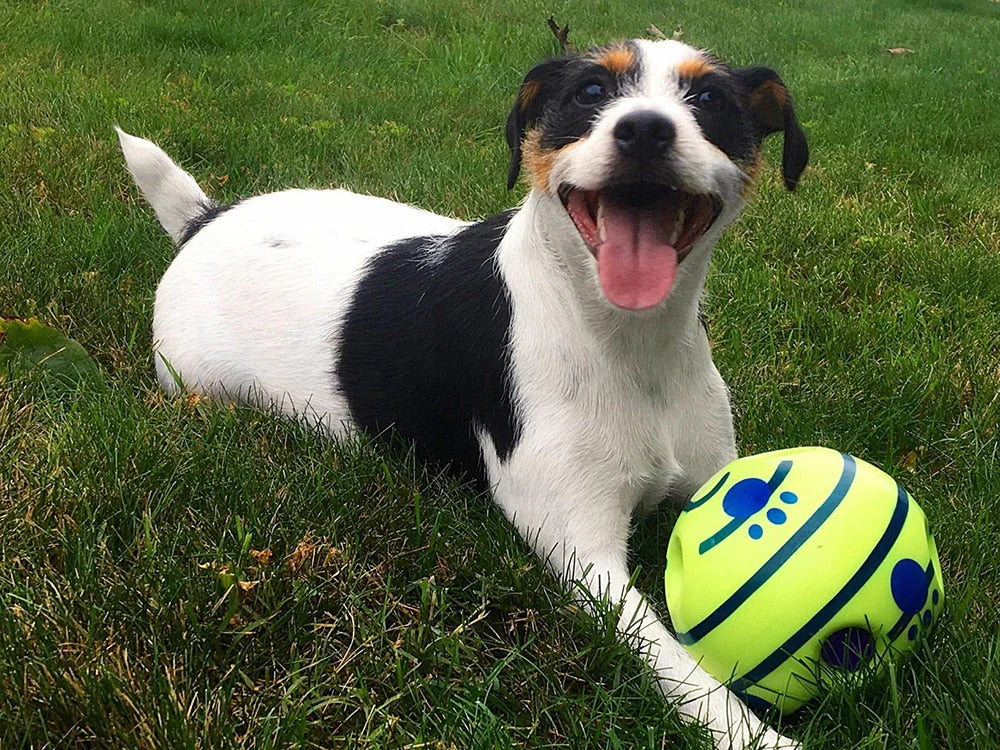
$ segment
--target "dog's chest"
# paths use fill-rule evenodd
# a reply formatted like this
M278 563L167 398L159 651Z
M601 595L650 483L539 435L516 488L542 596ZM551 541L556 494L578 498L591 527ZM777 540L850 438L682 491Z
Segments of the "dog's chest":
M683 481L686 470L683 442L690 429L696 429L702 415L720 411L709 407L709 390L702 386L704 363L692 360L691 352L677 351L675 356L688 358L683 364L660 358L649 361L618 356L594 345L592 341L554 323L547 327L547 335L537 329L532 337L522 335L515 340L513 362L517 400L524 418L524 439L530 443L563 444L562 459L575 470L601 476L599 482L621 488L623 502L632 506L664 497Z

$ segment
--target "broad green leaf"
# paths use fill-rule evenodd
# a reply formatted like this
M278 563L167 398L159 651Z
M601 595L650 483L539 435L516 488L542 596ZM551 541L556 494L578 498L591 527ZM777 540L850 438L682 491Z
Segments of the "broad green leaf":
M35 368L40 368L53 377L63 386L71 388L85 382L92 384L103 384L103 379L97 367L81 345L61 332L32 318L27 321L0 319L0 382L11 376L23 373Z

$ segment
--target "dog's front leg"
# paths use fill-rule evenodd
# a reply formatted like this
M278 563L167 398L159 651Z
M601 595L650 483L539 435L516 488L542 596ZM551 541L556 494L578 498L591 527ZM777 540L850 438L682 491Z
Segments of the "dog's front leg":
M494 493L495 498L524 537L562 580L578 592L580 605L592 611L594 602L604 602L613 606L622 605L617 627L619 637L634 647L654 671L661 691L688 720L704 724L711 731L715 745L722 750L739 750L756 747L762 750L792 750L801 746L764 725L730 691L702 670L663 625L646 600L630 583L627 562L627 547L630 519L626 504L614 508L606 502L582 502L559 493L547 494L528 491L513 497L503 490L504 483L509 491L519 484L522 491L530 489L508 474L509 483L500 482Z
M702 670L663 625L643 595L628 584L629 579L626 564L615 556L595 556L590 560L577 556L575 561L565 567L563 574L567 579L583 583L591 598L622 607L617 626L618 635L638 651L656 674L660 689L667 698L676 704L681 714L693 721L706 725L711 732L716 746L723 750L754 747L777 750L799 748L798 744L763 725L728 689Z

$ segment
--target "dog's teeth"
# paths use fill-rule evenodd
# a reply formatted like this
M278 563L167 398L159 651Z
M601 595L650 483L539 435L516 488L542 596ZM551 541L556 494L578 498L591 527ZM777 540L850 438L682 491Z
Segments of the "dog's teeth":
M685 212L682 207L678 212L674 226L671 232L669 241L672 246L675 246L683 230L685 222Z
M603 219L604 207L603 201L599 200L597 205L596 220L596 224L598 235L598 240L602 243L606 240L605 233L606 235L605 223Z

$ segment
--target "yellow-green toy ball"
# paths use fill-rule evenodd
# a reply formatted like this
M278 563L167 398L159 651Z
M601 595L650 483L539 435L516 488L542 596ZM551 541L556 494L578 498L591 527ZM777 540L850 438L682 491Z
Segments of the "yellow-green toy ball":
M944 600L937 550L923 513L909 494L888 475L864 461L827 448L804 447L750 456L731 462L701 488L681 513L669 541L665 579L668 609L679 639L706 670L753 704L762 701L789 713L820 693L823 674L830 669L856 670L866 665L883 663L886 650L907 651L935 620Z

